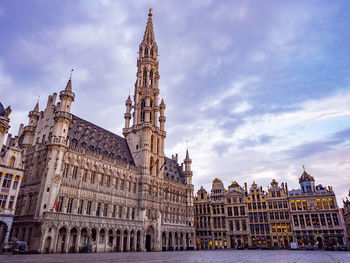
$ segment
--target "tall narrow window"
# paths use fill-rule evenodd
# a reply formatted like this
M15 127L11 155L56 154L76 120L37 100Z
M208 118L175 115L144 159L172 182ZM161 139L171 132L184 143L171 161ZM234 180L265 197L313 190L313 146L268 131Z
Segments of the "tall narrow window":
M89 215L91 214L92 201L88 201L86 210L86 214Z
M113 208L112 217L116 217L116 205L113 205Z
M148 56L148 48L146 46L145 51L145 56Z
M149 85L152 86L153 84L153 72L151 69L150 74L149 81Z
M78 214L82 214L84 202L84 200L80 200L78 210Z
M82 181L85 182L87 181L87 169L83 169L83 172Z
M13 207L15 196L10 196L10 198L8 208L11 209L15 207Z
M105 204L104 207L103 216L106 217L107 217L108 208L108 204Z
M69 198L68 203L67 209L67 213L72 213L73 199L74 198Z
M107 175L106 178L106 186L109 187L110 185L111 176L109 175Z
M64 198L65 197L61 196L59 198L57 212L62 212L62 210Z
M150 51L150 56L153 57L154 55L154 51L152 47Z
M3 180L3 184L2 187L7 188L9 188L11 184L12 179L12 175L10 174L6 174Z
M153 162L153 157L151 157L150 160L150 169L149 167L150 171L150 174L152 174Z
M16 176L13 186L13 188L15 191L18 187L19 181L19 176Z
M148 70L144 69L143 74L143 83L145 87L147 84L147 71Z
M100 216L101 204L102 203L98 203L96 211L96 216Z
M100 185L101 186L103 186L104 182L104 174L101 174Z
M77 175L78 167L77 166L73 166L72 178L75 180L77 179Z
M145 100L142 100L141 103L141 120L142 122L145 121L145 112L144 107L145 109L146 104Z
M7 198L7 195L0 195L0 208L4 209L5 207L6 202Z
M64 164L63 177L67 177L68 175L69 168L69 164L65 163L67 164Z
M92 171L91 174L91 183L94 184L95 183L96 171Z
M159 154L159 145L160 141L158 137L157 141L157 145L156 146L157 150L157 154Z
M154 137L155 136L151 135L151 142L150 146L150 150L153 154L153 147L154 141Z

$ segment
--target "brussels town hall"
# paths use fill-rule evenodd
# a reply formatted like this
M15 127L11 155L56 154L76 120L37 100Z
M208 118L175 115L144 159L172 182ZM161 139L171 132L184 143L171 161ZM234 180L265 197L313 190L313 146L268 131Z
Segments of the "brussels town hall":
M89 251L93 252L124 251L190 250L195 248L195 238L191 160L187 151L183 164L178 164L177 154L168 159L164 154L165 130L165 104L162 98L159 105L159 73L158 50L153 29L152 14L150 9L146 29L139 50L139 56L137 62L137 76L133 99L129 96L126 101L125 126L122 137L95 125L71 113L71 106L75 98L74 90L71 78L59 95L55 93L48 97L46 108L40 111L38 103L29 114L29 124L19 132L19 144L23 148L24 174L20 189L10 239L26 240L29 245L29 250L41 253L60 253Z

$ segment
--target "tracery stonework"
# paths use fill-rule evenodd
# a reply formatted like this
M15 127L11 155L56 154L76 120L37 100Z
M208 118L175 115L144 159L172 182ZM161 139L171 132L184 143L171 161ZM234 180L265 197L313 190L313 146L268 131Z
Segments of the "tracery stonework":
M46 108L39 112L38 104L29 114L29 123L24 129L21 144L24 150L24 177L20 190L11 238L28 241L30 250L42 253L78 252L82 249L90 249L94 252L111 251L138 251L183 250L195 248L195 237L191 161L188 151L183 164L179 165L177 155L168 158L164 155L165 127L165 104L163 100L158 104L159 85L158 58L158 49L155 39L152 20L152 14L150 9L146 29L139 50L139 57L137 61L137 76L133 100L129 96L126 102L124 138L103 129L70 113L71 105L74 101L75 95L72 90L72 79L68 81L66 88L60 92L58 103L56 93L49 96Z

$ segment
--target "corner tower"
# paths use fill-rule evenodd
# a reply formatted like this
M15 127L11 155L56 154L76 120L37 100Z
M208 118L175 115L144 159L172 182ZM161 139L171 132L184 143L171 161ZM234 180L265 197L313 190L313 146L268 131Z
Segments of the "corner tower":
M126 102L125 125L123 133L127 141L136 165L141 167L142 174L160 177L160 168L164 163L164 142L166 135L164 128L164 123L166 119L164 115L165 105L163 99L159 105L159 74L158 47L155 40L152 18L152 9L150 9L148 15L148 19L143 39L139 47L139 55L137 61L137 77L135 85L133 102L129 96ZM132 117L132 126L130 121Z

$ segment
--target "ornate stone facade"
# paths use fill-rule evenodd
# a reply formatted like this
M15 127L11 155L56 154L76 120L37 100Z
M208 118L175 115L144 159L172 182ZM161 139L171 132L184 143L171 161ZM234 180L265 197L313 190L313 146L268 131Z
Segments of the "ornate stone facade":
M9 134L5 145L3 145L5 137L9 128L11 108L7 107L5 110L0 102L0 244L8 241L9 235L15 212L16 203L23 175L22 152L19 139L23 131L23 126L20 127L19 134L18 136L13 137Z
M346 233L336 199L335 194L331 186L325 187L321 185L315 185L315 181L313 177L304 170L302 175L299 180L300 189L289 191L289 198L293 232L294 232L294 236L299 246L313 246L321 248L332 246L345 245L346 240L345 233Z
M133 100L129 96L126 102L124 138L107 131L69 112L75 97L70 78L65 89L60 92L58 103L56 93L49 97L46 107L41 113L37 107L29 113L29 124L25 127L23 138L25 174L18 201L16 216L12 233L13 238L28 241L30 250L42 253L75 252L84 249L95 252L110 251L150 251L195 249L195 241L192 172L188 150L183 164L179 165L177 155L167 159L164 153L165 131L165 104L163 100L158 105L159 83L159 75L158 48L155 40L152 19L152 14L150 10L144 36L139 48L139 57L137 61L137 79L135 85Z
M289 248L291 243L297 243L300 248L328 248L346 244L346 230L336 200L332 187L315 186L315 179L304 171L299 180L300 189L288 191L287 183L279 184L273 179L266 192L254 182L248 191L247 183L242 187L235 181L226 190L221 180L216 178L213 182L210 196L203 187L198 191L195 200L195 215L197 242L197 247L201 249L250 248ZM344 215L348 215L349 211L344 208ZM346 201L344 206L350 203Z

